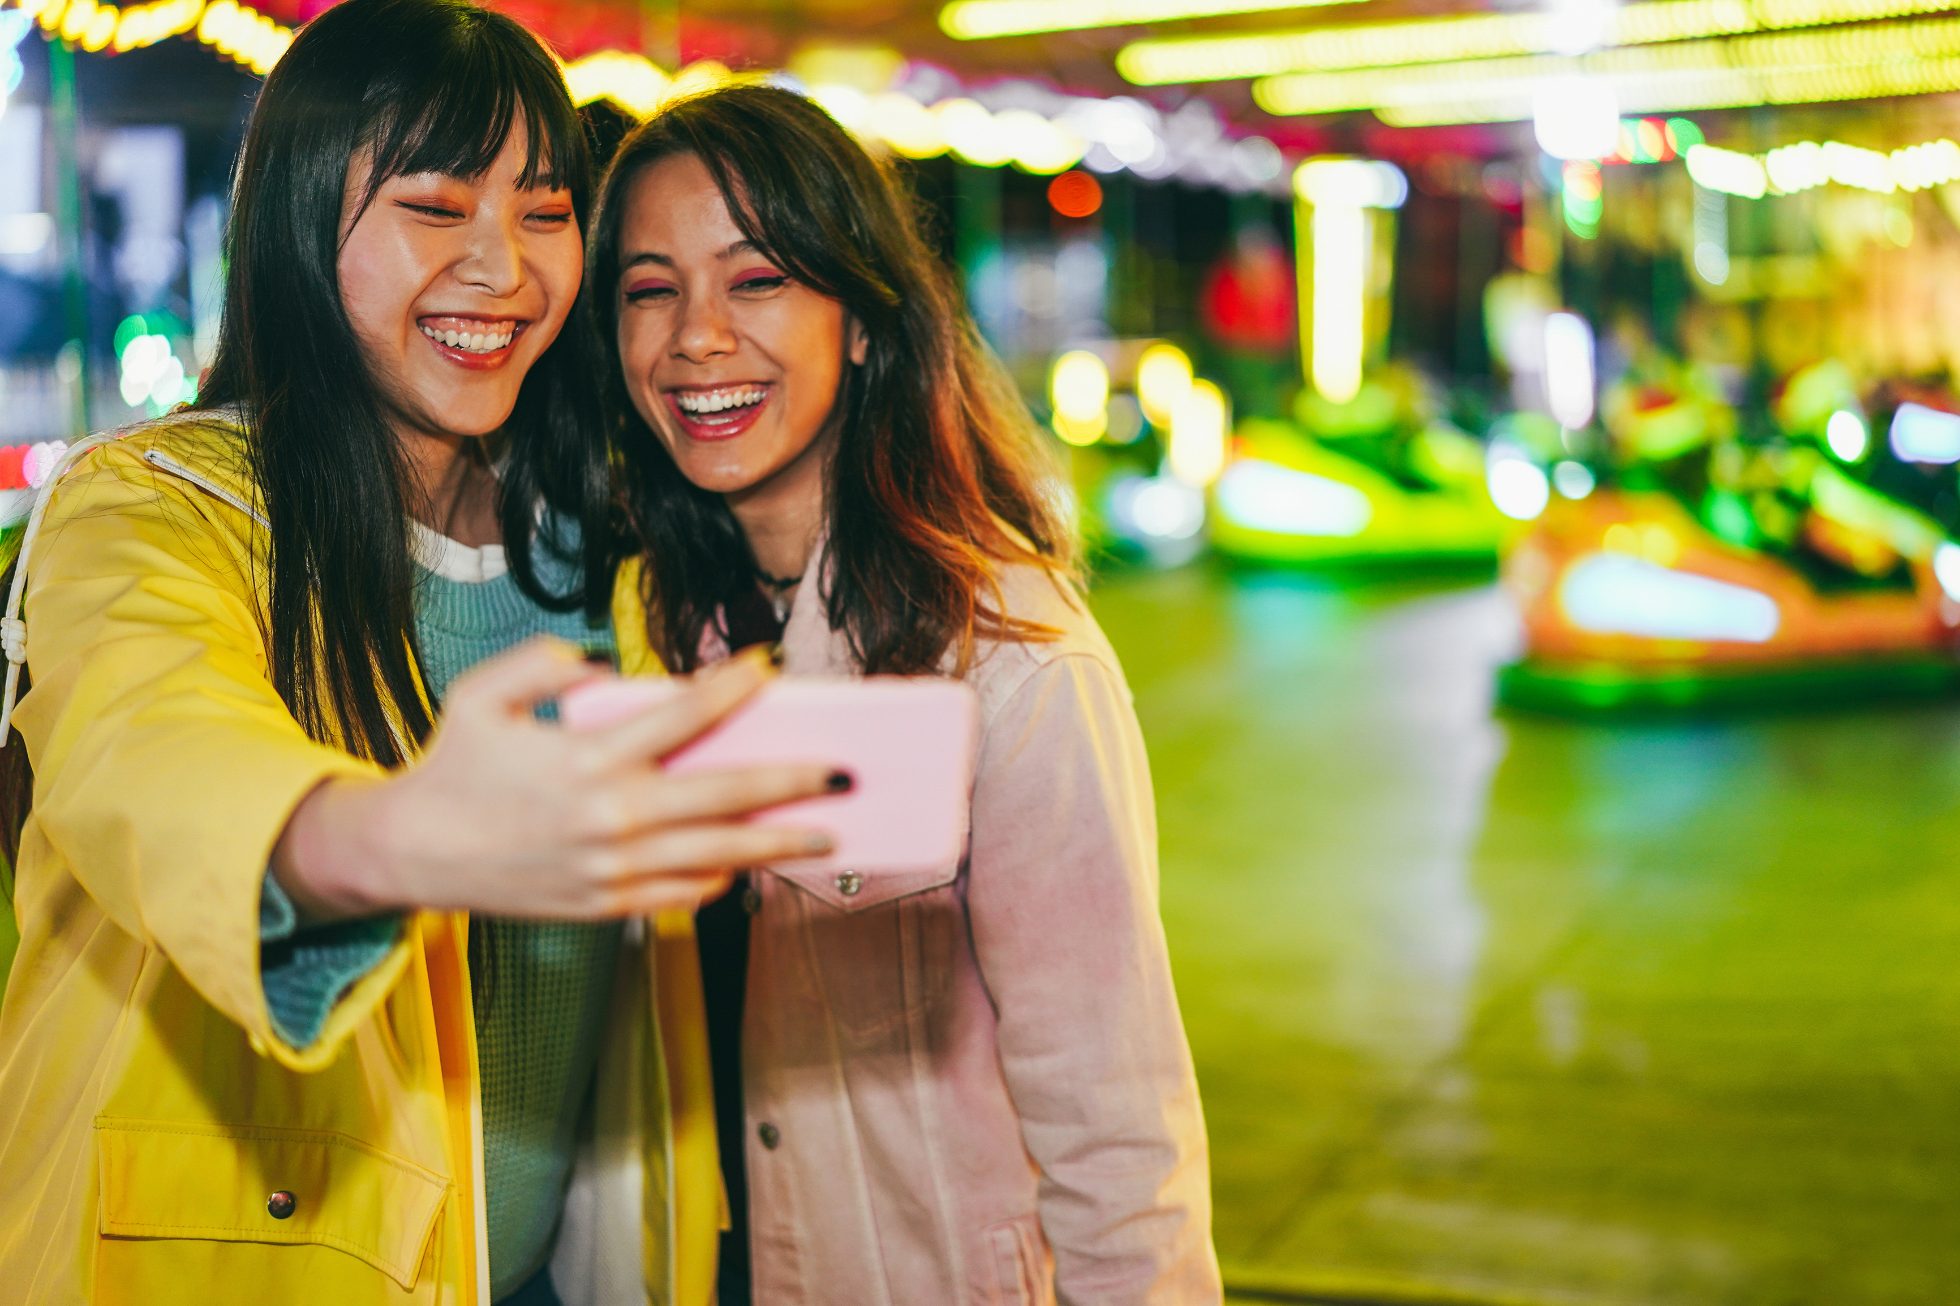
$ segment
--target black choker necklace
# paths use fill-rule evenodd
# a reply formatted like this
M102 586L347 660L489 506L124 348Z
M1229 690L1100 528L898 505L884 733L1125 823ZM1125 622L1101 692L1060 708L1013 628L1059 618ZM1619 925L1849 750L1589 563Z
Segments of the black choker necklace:
M756 580L765 591L774 617L779 624L787 622L790 609L788 591L799 584L801 576L776 577L755 566L753 572Z

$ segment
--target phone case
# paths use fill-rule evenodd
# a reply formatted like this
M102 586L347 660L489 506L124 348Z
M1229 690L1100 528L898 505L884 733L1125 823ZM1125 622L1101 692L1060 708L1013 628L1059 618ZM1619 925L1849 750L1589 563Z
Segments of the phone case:
M837 840L833 855L794 862L794 877L829 876L848 889L850 872L862 875L930 871L956 861L963 852L977 728L977 703L972 689L961 682L933 678L875 677L860 679L788 678L772 682L715 728L662 760L664 768L677 773L781 762L814 763L851 773L855 784L849 792L786 804L755 815L755 822L825 830ZM569 728L588 729L608 725L680 692L680 682L662 678L612 678L580 686L560 698L559 717Z

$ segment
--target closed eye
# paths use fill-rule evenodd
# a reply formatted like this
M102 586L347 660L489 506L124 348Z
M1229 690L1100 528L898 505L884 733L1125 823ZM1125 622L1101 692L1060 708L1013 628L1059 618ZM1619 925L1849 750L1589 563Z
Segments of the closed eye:
M737 282L734 288L739 291L762 292L772 291L786 285L789 279L781 275L759 275Z
M674 286L663 283L640 283L626 287L623 293L625 299L630 305L669 298L677 292Z
M407 210L427 216L445 219L459 219L464 216L461 212L441 206L420 204L406 201L397 201L398 206Z

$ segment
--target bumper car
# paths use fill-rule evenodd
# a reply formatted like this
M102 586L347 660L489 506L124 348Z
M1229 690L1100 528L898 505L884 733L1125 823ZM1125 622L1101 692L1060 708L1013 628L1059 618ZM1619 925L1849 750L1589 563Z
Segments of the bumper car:
M1922 508L1875 485L1865 471L1864 418L1838 395L1818 414L1775 403L1776 430L1743 436L1719 398L1697 386L1644 384L1601 405L1611 440L1594 493L1553 502L1505 561L1503 576L1522 610L1526 654L1499 674L1499 698L1510 705L1578 710L1791 705L1948 693L1960 680L1953 657L1960 620L1960 553L1947 526ZM1951 433L1960 459L1960 412Z
M1310 394L1296 404L1295 421L1252 420L1239 425L1226 467L1212 490L1211 547L1229 560L1267 565L1336 568L1452 569L1493 567L1504 541L1518 526L1495 506L1487 484L1484 445L1434 415L1437 407L1414 381L1391 377L1372 381L1350 402L1335 405Z

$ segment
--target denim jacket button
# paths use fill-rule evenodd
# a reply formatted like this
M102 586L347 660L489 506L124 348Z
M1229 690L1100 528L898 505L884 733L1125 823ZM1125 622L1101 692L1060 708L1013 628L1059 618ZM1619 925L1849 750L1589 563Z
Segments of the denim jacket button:
M863 878L860 873L853 871L845 871L836 876L835 885L839 892L846 897L854 897L860 892L863 886Z
M290 1218L296 1210L296 1198L290 1191L280 1190L271 1194L267 1201L267 1212L276 1220L284 1220Z

